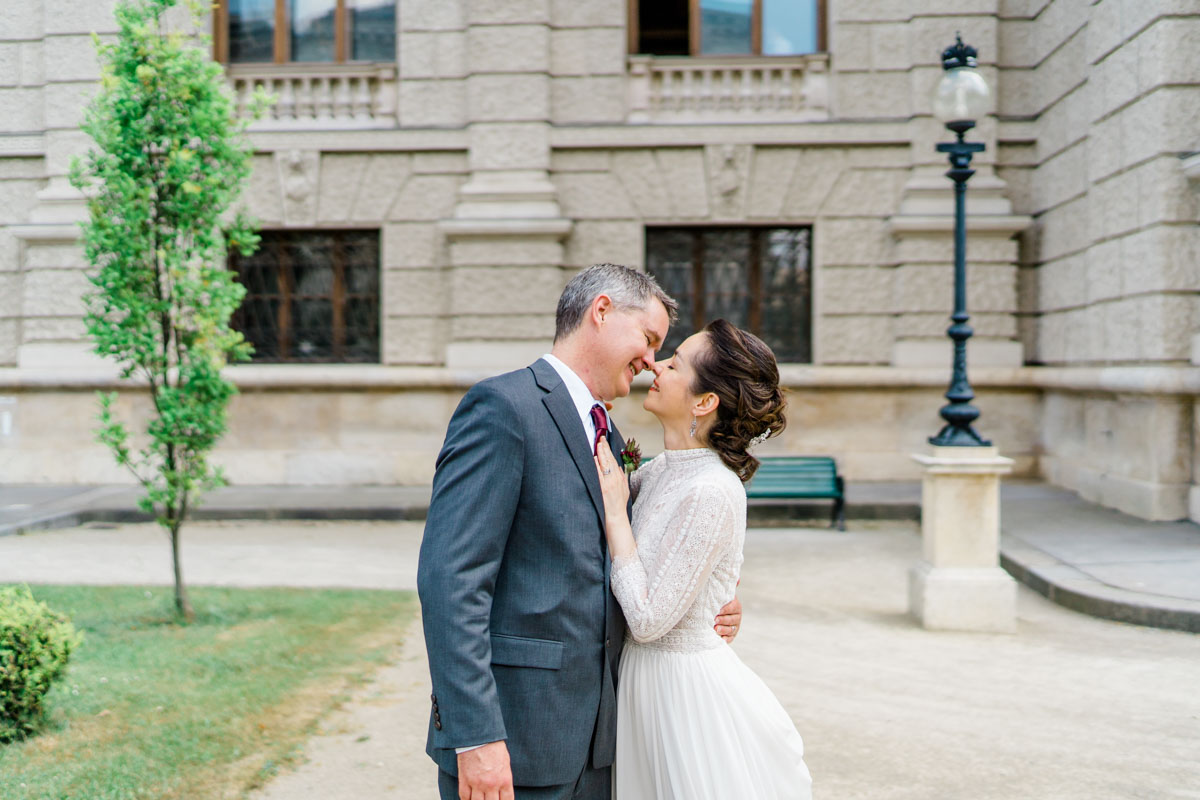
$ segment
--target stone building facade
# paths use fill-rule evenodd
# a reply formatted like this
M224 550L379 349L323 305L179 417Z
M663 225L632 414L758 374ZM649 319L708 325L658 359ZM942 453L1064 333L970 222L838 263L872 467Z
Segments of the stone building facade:
M994 92L994 109L969 136L984 143L968 193L970 362L983 433L1016 461L1016 473L1071 488L1091 500L1151 519L1200 518L1200 227L1200 8L1191 0L813 0L811 44L780 47L767 22L775 0L745 0L755 27L744 54L704 52L702 11L739 2L682 2L684 55L646 55L654 6L628 0L366 0L361 8L385 14L393 54L355 60L358 37L338 15L337 58L299 63L287 55L312 43L275 32L254 40L233 0L223 0L208 23L238 98L259 84L278 96L272 113L251 129L257 156L244 201L276 243L254 269L266 269L309 240L319 253L356 253L315 303L342 302L336 353L305 360L299 338L270 329L259 352L282 357L229 369L241 389L219 456L235 483L417 484L429 481L446 422L462 392L481 376L524 365L549 349L557 293L577 269L604 260L655 271L697 317L725 309L791 340L783 373L792 393L791 426L766 452L833 453L850 480L911 480L920 473L911 457L938 428L951 351L944 333L952 301L952 194L936 144L950 136L930 114L942 51L961 30ZM77 121L98 74L89 34L113 30L110 0L8 0L0 10L0 348L0 482L95 482L123 479L93 437L94 390L114 386L114 370L89 354L81 323L85 267L76 236L83 202L65 180L70 157L87 147ZM644 386L614 410L624 432L653 443L657 427L639 405ZM279 327L278 288L262 285L260 313ZM132 390L123 396L129 414L144 400ZM353 0L341 0L337 15L359 14ZM238 60L257 45L267 61Z

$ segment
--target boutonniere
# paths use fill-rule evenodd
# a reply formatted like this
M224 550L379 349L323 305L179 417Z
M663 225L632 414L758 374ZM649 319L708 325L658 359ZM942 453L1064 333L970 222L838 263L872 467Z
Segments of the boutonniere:
M642 457L640 446L635 439L631 438L626 443L625 448L621 452L621 458L625 473L628 474L637 470L641 463Z

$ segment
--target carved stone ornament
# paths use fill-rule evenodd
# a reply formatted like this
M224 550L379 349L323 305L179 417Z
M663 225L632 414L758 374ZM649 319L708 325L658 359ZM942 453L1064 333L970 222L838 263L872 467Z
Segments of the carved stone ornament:
M320 154L316 151L293 149L276 153L275 158L282 191L284 224L291 226L310 226L315 224L317 215L317 189L319 180Z
M713 216L717 218L742 219L745 215L745 205L752 152L752 145L734 144L708 145L706 152L710 185L710 199Z

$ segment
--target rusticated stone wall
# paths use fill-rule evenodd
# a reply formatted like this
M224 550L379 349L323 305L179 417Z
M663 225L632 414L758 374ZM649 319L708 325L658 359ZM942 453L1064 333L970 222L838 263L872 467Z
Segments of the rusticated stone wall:
M1200 238L1198 194L1181 157L1200 148L1200 17L1194 3L1170 1L1077 3L1066 0L1001 3L999 39L1002 59L1000 115L1022 120L1020 138L1001 143L1001 174L1009 183L1014 207L1035 219L1022 244L1022 338L1030 362L1070 368L1104 366L1109 374L1137 375L1156 365L1176 369L1181 377L1192 370L1193 337L1200 322ZM1197 449L1192 433L1192 397L1161 391L1124 393L1077 388L1047 391L1042 422L1042 473L1051 481L1076 490L1085 498L1155 520L1186 517Z

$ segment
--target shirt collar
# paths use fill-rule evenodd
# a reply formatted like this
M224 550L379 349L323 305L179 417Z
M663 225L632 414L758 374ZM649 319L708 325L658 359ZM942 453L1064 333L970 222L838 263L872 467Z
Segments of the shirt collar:
M604 408L603 402L596 400L581 378L568 366L558 358L550 354L546 354L542 358L552 366L562 379L580 416L585 428L594 432L594 427L591 422L590 411L593 406L599 403ZM611 431L611 420L605 410Z

